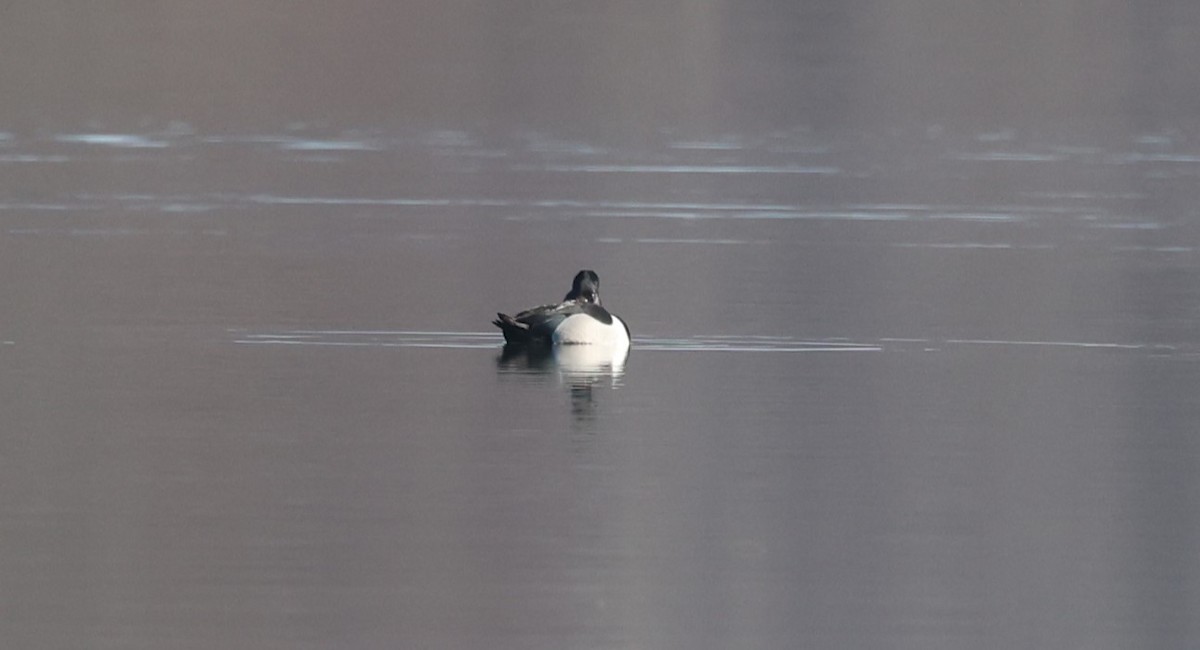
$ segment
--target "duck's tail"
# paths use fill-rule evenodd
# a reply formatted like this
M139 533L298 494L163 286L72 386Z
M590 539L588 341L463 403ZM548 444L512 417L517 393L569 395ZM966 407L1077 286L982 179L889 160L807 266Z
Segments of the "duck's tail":
M497 313L498 318L491 322L502 330L507 345L523 345L530 342L531 338L528 326L518 322L512 317L503 313Z

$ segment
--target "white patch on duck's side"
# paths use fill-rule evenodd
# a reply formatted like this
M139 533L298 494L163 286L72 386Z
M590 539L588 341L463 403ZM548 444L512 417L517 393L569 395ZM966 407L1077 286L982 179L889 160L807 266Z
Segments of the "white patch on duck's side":
M570 345L579 344L602 345L627 348L630 344L628 332L623 322L614 315L612 324L605 324L586 314L575 314L566 318L554 331L552 337L554 345Z

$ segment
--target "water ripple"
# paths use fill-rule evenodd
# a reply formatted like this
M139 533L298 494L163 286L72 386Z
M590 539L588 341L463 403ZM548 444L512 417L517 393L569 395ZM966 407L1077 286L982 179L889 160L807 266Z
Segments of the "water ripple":
M504 343L500 332L392 330L326 330L308 329L256 332L229 330L235 344L245 345L354 347L457 348L461 349L498 348ZM850 352L879 351L883 349L879 344L853 342L842 340L816 340L777 336L731 336L711 335L686 337L635 337L633 342L635 349L649 351L725 352Z
M912 352L935 353L968 348L1058 349L1062 350L1143 352L1159 355L1175 355L1190 352L1176 345L1131 341L1083 341L1039 339L885 337L855 340L841 337L814 338L764 335L695 335L680 337L634 336L633 348L640 352L724 352L728 353L769 352L783 353ZM484 331L306 329L286 329L274 331L254 331L231 328L228 332L233 344L252 346L287 346L400 348L496 349L504 345L500 332Z
M114 133L85 133L81 134L61 134L54 137L56 141L64 143L106 146L120 148L157 149L170 147L170 143L163 140L153 139L145 135Z
M843 172L840 168L828 166L762 165L704 165L588 164L577 165L556 164L543 166L520 166L518 170L533 171L582 173L688 174L758 174L801 175L835 175Z

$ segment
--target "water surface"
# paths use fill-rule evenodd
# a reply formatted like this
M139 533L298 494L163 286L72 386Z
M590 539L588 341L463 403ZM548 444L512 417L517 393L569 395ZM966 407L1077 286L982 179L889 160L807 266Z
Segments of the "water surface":
M833 648L1188 647L1198 645L1200 392L1200 146L1193 67L1200 16L1184 3L1007 9L749 4L620 9L572 3L554 8L344 6L285 12L264 5L152 2L148 11L13 6L1 10L0 203L0 639L7 647L118 648ZM559 298L580 267L599 272L605 304L633 327L629 357L505 354L492 315Z

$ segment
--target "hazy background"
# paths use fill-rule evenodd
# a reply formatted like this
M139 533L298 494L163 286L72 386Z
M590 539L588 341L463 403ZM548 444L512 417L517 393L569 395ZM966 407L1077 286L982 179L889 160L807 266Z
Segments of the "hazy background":
M5 91L0 108L9 131L90 125L117 130L160 128L175 120L206 132L274 129L297 122L347 128L537 129L638 138L665 129L756 133L773 129L932 126L1126 129L1177 127L1197 114L1197 8L1189 2L1062 2L1031 6L936 2L868 3L559 3L414 2L397 5L361 1L314 8L267 2L115 2L88 5L7 3L0 11L6 53L0 71Z

